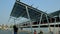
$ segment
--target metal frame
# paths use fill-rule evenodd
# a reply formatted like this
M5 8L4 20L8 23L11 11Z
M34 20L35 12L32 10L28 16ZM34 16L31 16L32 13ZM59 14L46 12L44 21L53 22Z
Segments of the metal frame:
M49 31L51 31L50 26L47 15L45 13L47 21L49 29Z
M60 28L58 23L58 34L59 34L59 29L60 31L59 27ZM60 12L59 14L59 21L60 19Z
M32 23L30 17L28 8L31 8L31 9L35 10L40 13L39 10L36 10L37 9L31 8L31 7L25 5L18 2L15 2L25 6L26 9L26 12L27 12L27 16L30 21L29 22L30 22L31 30L33 32L33 29L32 29ZM43 12L41 12L40 21L39 21L39 29L40 29L40 24L41 24L42 16L43 16ZM48 15L47 14L45 14L46 15L46 18L48 23L49 31L52 30L50 29L50 25L48 20ZM16 19L14 19L14 24L16 24ZM20 1L20 0L19 0ZM9 19L10 20L10 19ZM32 34L33 34L33 33Z
M48 17L45 13L47 21L49 29L49 31L51 31L50 26L48 19ZM43 14L43 12L40 17L39 25L39 29L40 31L40 26Z
M32 33L33 34L32 24L31 21L28 10L28 6L26 6L26 10L28 18L30 21L29 20L30 24Z
M17 18L13 18L10 16L8 20L9 23L10 19L13 19L14 23L13 25L14 25L18 24L16 22Z
M41 14L39 24L39 29L40 31L40 26L43 14L42 12Z
M30 6L27 7L30 8L34 10L35 10L40 13L39 11L41 10L38 10L34 8L33 8ZM15 2L24 6L28 6L23 4L21 4L23 3ZM41 13L44 13L44 12L41 11ZM46 14L47 13L45 13L45 14Z

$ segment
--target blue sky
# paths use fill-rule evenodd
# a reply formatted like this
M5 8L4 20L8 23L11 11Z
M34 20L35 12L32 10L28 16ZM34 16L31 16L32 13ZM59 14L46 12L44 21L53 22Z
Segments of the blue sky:
M44 12L47 11L46 13L51 13L60 9L60 0L21 0L21 2L23 2L31 6L31 5L36 8L37 7L39 8L37 9L44 11ZM14 5L15 1L16 0L0 0L0 24L9 24L8 21L8 20L10 16L10 14ZM24 20L25 19L21 19L20 21Z

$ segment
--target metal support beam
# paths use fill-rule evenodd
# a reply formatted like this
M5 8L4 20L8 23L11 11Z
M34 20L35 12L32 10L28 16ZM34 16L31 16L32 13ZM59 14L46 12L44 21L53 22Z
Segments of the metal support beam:
M28 10L28 6L24 6L26 7L26 10L28 18L30 21L29 20L30 24L32 33L33 34L32 24L31 21L30 16Z
M39 29L40 31L40 26L42 19L43 12L40 17L39 25Z
M45 13L46 17L48 23L49 31L51 31L49 22L48 17Z
M56 34L55 31L56 33L55 27L57 26L54 24L54 34ZM56 22L56 18L54 18L55 20L55 24Z
M60 24L58 24L58 34L59 34L59 29L60 31L59 27L60 28L59 26ZM60 21L60 13L59 15L59 23Z

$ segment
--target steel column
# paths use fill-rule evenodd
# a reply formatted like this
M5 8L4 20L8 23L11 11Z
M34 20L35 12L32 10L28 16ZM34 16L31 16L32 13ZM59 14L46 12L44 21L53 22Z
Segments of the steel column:
M28 6L26 6L26 10L28 18L30 21L29 20L30 24L32 33L33 34L32 23L30 17L28 10Z
M40 17L39 25L39 29L40 31L40 26L42 19L43 12Z
M55 34L55 26L56 26L54 23L54 34ZM56 18L53 19L55 19L55 23L56 23Z
M48 17L45 13L46 17L48 23L49 31L51 31L49 22Z

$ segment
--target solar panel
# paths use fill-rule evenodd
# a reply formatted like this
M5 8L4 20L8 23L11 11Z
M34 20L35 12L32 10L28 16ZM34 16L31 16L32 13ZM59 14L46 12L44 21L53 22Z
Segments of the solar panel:
M28 6L28 11L31 19L38 20L40 19L41 13L46 14L46 15L48 14L44 12L35 8L28 5L21 2L15 2L14 6L10 15L10 16L15 17L17 18L22 17L28 18L26 10L26 6ZM45 15L42 16L45 17Z

